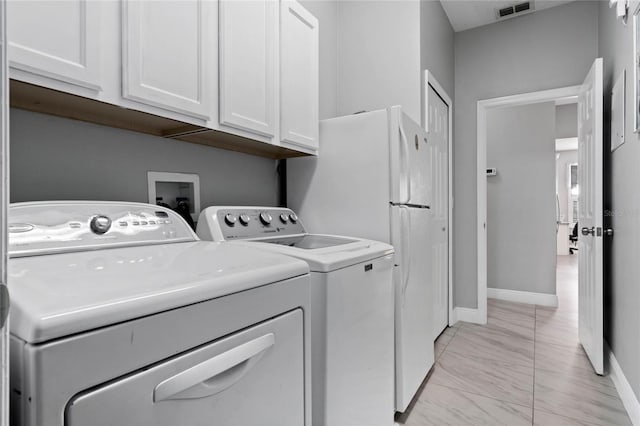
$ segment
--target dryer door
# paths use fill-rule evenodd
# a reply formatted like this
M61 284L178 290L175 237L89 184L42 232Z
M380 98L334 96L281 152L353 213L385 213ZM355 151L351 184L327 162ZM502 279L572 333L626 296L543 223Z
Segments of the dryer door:
M93 424L120 426L125 425L190 426L210 424L229 425L304 425L304 371L303 314L299 309L261 324L173 358L166 361L78 395L68 403L66 414L66 426L77 426Z

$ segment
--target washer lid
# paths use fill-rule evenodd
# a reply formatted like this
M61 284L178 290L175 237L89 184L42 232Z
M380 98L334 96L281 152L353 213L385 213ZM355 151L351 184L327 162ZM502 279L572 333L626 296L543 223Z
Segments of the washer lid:
M309 239L301 247L286 244L289 237L280 237L271 239L251 240L242 240L230 242L235 245L246 245L294 257L306 261L313 272L329 272L381 257L394 254L394 249L391 245L377 241L339 236L318 234L306 234L304 237Z
M10 325L12 334L27 342L38 343L219 297L306 274L309 270L306 263L292 258L236 245L197 241L190 242L120 248L16 258L10 259L8 283L12 299Z
M273 239L264 240L268 243L292 247L300 249L315 249L339 246L344 244L348 244L358 242L358 240L351 238L324 235L308 234L284 237Z

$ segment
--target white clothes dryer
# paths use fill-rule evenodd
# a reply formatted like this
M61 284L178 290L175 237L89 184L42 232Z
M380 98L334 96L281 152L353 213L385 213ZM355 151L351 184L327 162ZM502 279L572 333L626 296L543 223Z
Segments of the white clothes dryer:
M9 210L9 287L12 299L10 324L11 404L12 425L21 426L152 425L191 426L209 424L232 425L310 425L310 388L309 269L306 263L293 258L239 246L200 241L183 219L171 210L147 204L107 202L42 202L13 204Z
M392 278L394 251L392 246L375 241L330 235L308 234L294 212L285 208L255 207L208 207L201 212L196 232L204 240L225 241L261 249L266 252L285 254L308 262L311 272L312 393L312 413L314 426L377 426L389 426L394 424L394 298Z

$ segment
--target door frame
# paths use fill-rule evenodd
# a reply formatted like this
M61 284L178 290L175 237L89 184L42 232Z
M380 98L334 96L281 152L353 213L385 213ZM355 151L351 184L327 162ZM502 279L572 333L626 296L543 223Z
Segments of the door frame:
M7 248L8 240L7 233L9 194L9 128L9 84L7 54L6 11L6 2L0 2L0 284L1 290L6 290L7 280ZM4 314L9 314L2 308L7 308L8 302L8 292L1 292L0 297L0 426L9 426L9 327L8 320L3 324Z
M456 321L453 315L453 214L454 199L453 194L453 111L454 107L451 98L434 76L427 68L424 72L424 85L423 128L428 134L428 89L430 85L446 104L448 108L448 201L448 268L448 323L451 327Z
M477 235L477 312L473 321L484 325L487 321L487 234L486 230L487 210L487 193L486 170L487 164L486 160L487 154L487 110L502 107L509 107L546 102L575 97L577 101L581 86L577 85L553 89L512 95L482 100L477 101Z

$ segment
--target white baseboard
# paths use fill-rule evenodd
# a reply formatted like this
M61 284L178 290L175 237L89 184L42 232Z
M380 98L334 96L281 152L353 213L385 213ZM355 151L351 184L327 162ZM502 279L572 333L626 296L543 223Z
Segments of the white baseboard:
M453 316L451 324L455 324L456 322L460 321L479 324L486 324L486 318L483 318L479 310L473 308L455 307L453 310Z
M605 356L609 363L609 375L614 384L633 425L636 426L640 426L640 404L631 386L627 380L622 370L613 353L607 343L605 341Z
M558 306L558 300L557 296L553 294L519 291L495 288L487 288L487 297L497 299L513 302L531 304L554 307Z

